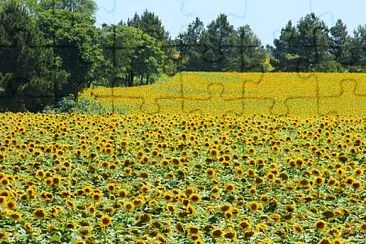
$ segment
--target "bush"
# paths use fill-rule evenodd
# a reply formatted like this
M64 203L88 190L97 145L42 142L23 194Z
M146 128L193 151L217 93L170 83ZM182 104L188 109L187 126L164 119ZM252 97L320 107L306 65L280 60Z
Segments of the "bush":
M45 113L69 113L76 112L74 113L99 114L107 114L108 112L104 106L102 104L95 101L91 101L86 99L80 99L78 102L75 98L73 94L69 94L69 95L63 98L62 99L62 100L58 102L56 106L48 106L42 111Z

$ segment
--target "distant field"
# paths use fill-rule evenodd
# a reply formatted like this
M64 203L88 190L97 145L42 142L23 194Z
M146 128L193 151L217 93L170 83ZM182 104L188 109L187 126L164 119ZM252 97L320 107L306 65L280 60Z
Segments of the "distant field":
M361 116L366 116L366 74L328 73L223 73L185 72L151 85L128 88L92 88L83 92L81 97L98 100L111 109L112 103L116 111L124 111L128 113L155 113L159 112L180 113L220 114L224 113L278 115L309 116L331 114Z

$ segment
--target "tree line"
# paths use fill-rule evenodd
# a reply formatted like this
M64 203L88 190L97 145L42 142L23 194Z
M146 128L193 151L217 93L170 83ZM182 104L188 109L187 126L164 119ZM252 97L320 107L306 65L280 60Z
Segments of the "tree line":
M185 31L174 38L167 32L158 16L147 10L115 25L104 24L100 27L96 26L95 14L97 9L95 0L5 0L0 3L0 110L23 111L21 110L39 111L47 105L55 104L70 93L76 97L79 91L94 84L108 86L132 86L154 83L162 74L171 75L181 71L233 71L244 72L248 71L265 72L275 71L310 72L314 71L327 72L364 72L366 65L366 25L360 26L350 36L345 25L340 19L330 28L313 13L301 18L296 25L290 21L282 28L279 38L274 40L273 45L264 47L249 25L244 25L235 29L225 14L221 14L206 26L198 17L189 25Z

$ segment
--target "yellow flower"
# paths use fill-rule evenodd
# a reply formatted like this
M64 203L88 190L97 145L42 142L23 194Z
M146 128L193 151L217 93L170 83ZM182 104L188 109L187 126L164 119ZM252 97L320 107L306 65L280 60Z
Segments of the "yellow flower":
M103 215L100 219L100 223L102 227L106 227L110 225L111 225L112 220L111 219L108 215Z
M296 233L302 233L303 231L302 227L298 224L294 224L292 227L292 228L295 234Z
M227 230L224 234L224 237L230 239L235 240L237 236L237 235L236 231L232 228L229 228L228 231Z
M10 200L6 202L5 205L8 209L12 210L16 208L17 208L17 206L16 201L12 200Z
M39 219L44 219L46 215L46 214L43 208L39 208L35 210L34 210L32 214L33 214L33 216Z
M234 192L235 191L235 187L234 184L230 183L225 185L225 189L229 192Z
M194 203L199 203L201 200L201 196L199 194L195 193L194 192L191 196L190 194L190 200Z
M322 220L318 220L317 222L316 220L315 227L315 228L321 231L325 230L327 226L327 223L326 222Z
M218 238L222 236L223 236L224 232L222 230L218 229L214 229L211 233L214 238Z
M196 226L189 226L188 229L188 233L191 235L197 235L200 231L200 229Z
M255 211L261 210L262 209L261 204L260 204L256 202L252 201L253 202L249 202L247 206L249 210L254 212Z
M239 221L239 226L244 230L246 230L250 228L251 227L251 223L250 225L249 221L245 220L240 222Z
M131 212L134 211L135 208L133 203L132 202L128 202L124 204L124 207L126 210Z
M361 232L366 233L366 222L363 222L361 223L359 228Z
M216 173L215 169L211 168L208 168L206 171L207 176L212 177L214 177Z

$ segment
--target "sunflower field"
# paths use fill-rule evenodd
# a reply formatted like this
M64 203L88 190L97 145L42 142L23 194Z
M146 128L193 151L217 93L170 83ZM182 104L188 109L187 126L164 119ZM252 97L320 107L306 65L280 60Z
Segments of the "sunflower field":
M152 85L131 87L116 87L112 88L100 87L92 87L81 93L79 98L100 102L111 112L121 112L127 114L145 113L149 114L160 113L189 113L218 115L225 113L246 115L259 114L280 116L285 115L306 117L328 115L366 116L366 73L248 73L226 72L183 72L171 77L167 77Z
M47 114L43 113L0 113L0 243L263 243L366 243L366 121L361 107L352 107L360 112L357 116L340 113L315 116L309 112L308 116L284 116L256 113L239 115L232 113L217 114L181 113L169 103L161 113L134 113L134 104L128 114L109 113L105 115L74 113ZM168 81L155 84L163 91L159 95L177 95L176 86ZM342 81L345 95L351 86L356 89L347 95L362 94L362 82ZM123 89L133 96L139 89L154 90L154 85L145 87L117 88L112 93ZM228 85L220 86L213 84L211 95L223 88L233 96L239 95ZM84 92L85 97L91 96L91 91L108 94L108 88L92 88ZM331 89L320 88L319 92L327 92L328 98L340 91L338 87ZM192 96L199 96L206 86L191 88ZM282 101L278 90L269 90L268 95ZM106 98L100 98L105 106L109 106ZM333 80L341 79L334 74ZM201 77L208 77L213 74L205 74Z

